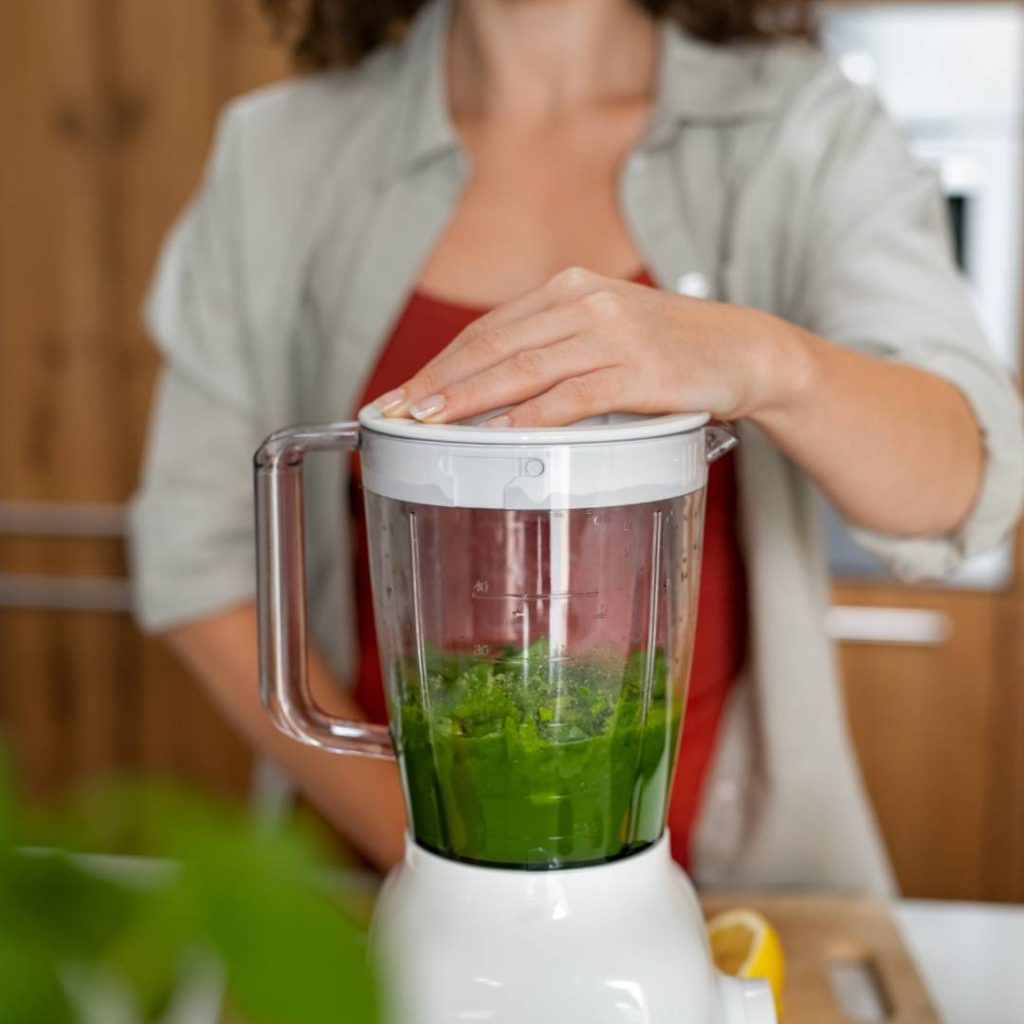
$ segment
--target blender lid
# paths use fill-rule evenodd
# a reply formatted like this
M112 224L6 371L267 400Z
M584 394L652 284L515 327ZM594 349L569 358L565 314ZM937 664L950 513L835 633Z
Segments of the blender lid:
M623 442L661 437L688 432L704 426L710 419L709 413L672 414L656 416L616 413L591 418L563 427L484 427L483 422L502 411L496 410L452 424L438 424L422 423L414 419L385 417L374 405L366 405L359 413L359 421L363 428L392 436L414 440L461 444L476 444L520 446Z
M558 428L489 428L478 422L444 425L384 417L371 405L360 411L362 480L367 491L382 497L431 506L518 510L545 510L605 507L670 499L702 489L708 477L704 429L708 414L648 417L613 415Z

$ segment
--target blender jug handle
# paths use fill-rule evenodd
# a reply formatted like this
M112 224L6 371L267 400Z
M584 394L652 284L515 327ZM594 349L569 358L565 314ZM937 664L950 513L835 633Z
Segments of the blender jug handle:
M295 738L330 751L391 759L394 755L387 727L367 723L335 719L325 714L311 696L307 667L307 621L304 515L304 462L307 452L356 450L359 444L359 424L353 421L283 429L269 436L254 456L259 633L260 690L263 704L278 728Z
M705 458L707 463L712 463L735 447L740 442L736 429L732 424L728 424L715 422L705 427Z

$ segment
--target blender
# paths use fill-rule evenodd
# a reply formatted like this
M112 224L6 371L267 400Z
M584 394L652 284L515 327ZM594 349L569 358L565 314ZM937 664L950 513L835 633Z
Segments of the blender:
M386 417L367 406L355 422L291 428L274 433L255 454L261 683L264 706L285 733L333 752L398 759L409 821L405 858L384 883L371 927L371 950L384 985L388 1020L396 1024L453 1024L467 1020L527 1024L775 1024L774 1005L766 982L730 978L713 969L699 904L687 876L670 857L665 823L686 699L698 597L707 464L735 444L735 436L701 414L645 418L615 415L560 428L490 428L472 424L434 425ZM375 616L389 711L389 727L331 718L312 701L307 681L303 466L307 452L357 450L361 459Z

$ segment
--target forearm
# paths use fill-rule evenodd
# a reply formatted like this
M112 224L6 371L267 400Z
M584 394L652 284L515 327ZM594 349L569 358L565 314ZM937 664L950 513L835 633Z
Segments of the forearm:
M749 416L790 458L804 469L847 518L858 525L892 534L940 535L956 529L974 505L980 485L985 457L978 424L965 398L952 384L924 370L864 355L827 341L773 317L764 318L780 361L778 397Z
M257 749L271 757L292 777L310 801L330 819L375 865L386 870L401 857L405 818L397 768L390 762L330 754L289 738L275 728L261 706L258 689L258 630L255 604L246 604L169 631L166 637L169 646L198 677L234 723ZM363 718L356 704L333 685L325 665L314 653L309 660L310 684L317 701L333 715L349 718Z
M910 535L945 534L956 528L972 508L980 487L984 458L979 427L965 399L953 385L922 370L858 354L758 310L685 297L571 268L525 296L500 306L465 329L446 350L401 387L377 400L387 416L409 415L432 423L453 422L493 409L505 410L487 423L494 428L557 426L609 412L667 413L706 410L722 420L750 419L805 471L854 523L883 532Z

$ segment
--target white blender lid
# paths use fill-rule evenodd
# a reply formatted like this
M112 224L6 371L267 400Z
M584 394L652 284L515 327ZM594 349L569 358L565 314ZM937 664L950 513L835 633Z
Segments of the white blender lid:
M597 443L636 440L682 433L700 428L711 419L708 413L670 414L651 417L633 414L612 413L560 427L486 427L481 424L501 411L496 410L452 424L428 424L409 418L388 418L372 405L367 405L358 413L359 422L365 428L393 436L417 440L437 441L452 444L468 443L503 445L534 445Z
M671 499L703 488L708 479L703 428L710 417L705 413L648 417L614 414L557 428L490 428L476 423L424 424L414 420L385 417L372 405L360 410L362 473L365 488L378 495L417 504L451 507L530 510L606 507Z

